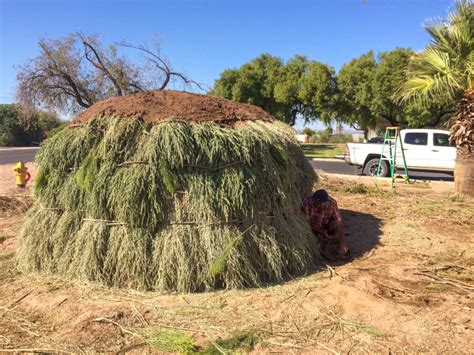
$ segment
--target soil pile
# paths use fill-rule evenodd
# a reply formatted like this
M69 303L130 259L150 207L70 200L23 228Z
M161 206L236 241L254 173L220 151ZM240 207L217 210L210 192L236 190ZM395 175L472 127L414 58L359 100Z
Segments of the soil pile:
M213 121L228 125L240 121L253 120L272 121L273 119L270 114L258 107L252 105L233 102L229 100L213 96L188 93L184 92L167 90L157 90L155 91L147 91L131 95L119 97L114 97L98 102L83 112L75 119L73 123L83 123L88 121L97 116L132 117L140 117L146 122L153 123L162 121L171 118L179 120L196 122Z

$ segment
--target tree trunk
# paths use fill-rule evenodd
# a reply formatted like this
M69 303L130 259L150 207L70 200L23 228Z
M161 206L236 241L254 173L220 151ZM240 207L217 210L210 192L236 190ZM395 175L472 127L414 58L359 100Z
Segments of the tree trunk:
M474 154L470 152L467 146L457 146L457 154L455 168L454 172L455 188L456 193L463 194L467 196L474 197Z

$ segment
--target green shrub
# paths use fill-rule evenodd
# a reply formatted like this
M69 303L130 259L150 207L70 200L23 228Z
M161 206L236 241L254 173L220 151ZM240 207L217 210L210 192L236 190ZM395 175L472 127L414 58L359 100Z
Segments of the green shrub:
M16 104L0 104L0 146L22 146L39 145L47 136L47 132L60 125L60 121L56 115L52 113L43 111L28 111L22 110L20 106Z

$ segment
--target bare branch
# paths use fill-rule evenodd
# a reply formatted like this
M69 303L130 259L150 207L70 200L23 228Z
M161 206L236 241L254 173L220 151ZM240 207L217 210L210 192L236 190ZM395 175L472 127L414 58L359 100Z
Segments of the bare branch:
M17 75L18 82L17 93L18 100L23 104L33 107L43 107L59 111L77 113L98 101L113 96L120 96L155 89L162 90L168 87L175 78L187 85L194 85L204 91L201 85L183 74L174 70L168 60L160 54L159 44L155 50L151 50L145 45L135 45L125 42L118 44L120 48L127 48L137 50L141 53L144 59L144 63L131 62L126 56L119 54L115 46L105 47L99 42L96 36L88 36L80 33L76 33L68 36L54 40L41 39L39 43L40 53L36 58L19 67Z
M87 102L87 91L79 84L77 84L73 77L70 76L67 72L63 71L57 63L56 60L45 44L40 40L39 45L50 60L53 64L54 69L56 69L57 74L50 67L50 75L55 76L59 76L63 78L70 86L74 94L73 94L75 98L79 105L85 108L92 106L92 102ZM84 98L82 94L85 94L86 98Z
M118 81L107 68L98 52L90 42L81 34L77 34L80 38L84 46L85 58L96 68L101 71L110 79L114 86L116 90L117 96L123 96L123 91L121 86ZM96 63L89 55L92 51L97 61Z
M141 45L135 45L125 42L120 42L116 45L123 47L134 49L138 50L144 53L144 56L147 61L153 63L155 67L162 71L165 77L159 89L160 90L165 89L168 85L172 77L176 77L182 80L186 84L192 84L197 86L200 90L204 91L201 85L197 82L189 78L182 73L177 72L173 71L171 67L167 64L165 59L158 54L151 51L147 46Z

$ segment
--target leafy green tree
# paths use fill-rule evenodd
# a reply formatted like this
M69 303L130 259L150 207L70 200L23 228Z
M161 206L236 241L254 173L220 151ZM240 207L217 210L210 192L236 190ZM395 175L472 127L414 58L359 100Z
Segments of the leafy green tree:
M279 79L280 70L283 65L281 59L267 54L263 54L238 69L230 69L223 72L218 80L217 79L211 94L239 102L243 102L255 105L260 107L271 114L279 118L284 115L284 105L275 101L274 94L275 85Z
M338 95L338 117L355 128L361 129L365 131L369 128L376 128L381 119L384 119L394 126L425 127L435 127L444 123L453 111L453 106L448 101L441 97L431 101L429 105L423 106L415 102L400 102L392 98L398 89L406 80L410 59L415 54L411 49L397 48L394 50L380 53L376 59L372 51L352 60L341 68L337 75Z
M391 125L395 126L402 122L406 122L405 115L405 105L401 105L394 102L392 98L395 91L406 78L405 72L409 62L410 58L414 53L411 49L396 48L395 50L379 54L379 60L374 69L373 81L372 83L373 99L370 105L371 112L376 116L386 119Z
M410 63L407 80L401 85L396 97L402 102L412 102L428 108L435 101L440 100L451 101L452 104L457 103L457 111L450 121L451 130L450 134L451 140L456 143L457 153L455 172L455 186L457 192L474 196L474 163L473 158L474 130L474 5L470 0L461 0L456 5L455 11L451 12L446 19L428 24L425 28L431 37L431 42L423 51L414 57Z
M267 54L263 54L237 69L232 69L224 71L215 83L212 94L236 101L253 104L262 108L277 118L294 126L298 116L304 117L305 121L320 120L326 121L330 120L334 105L333 98L335 91L335 82L333 69L321 63L314 61L309 61L306 57L297 55L285 63L280 58Z
M59 119L54 113L43 111L31 111L22 109L20 105L16 104L0 104L0 146L20 146L37 145L48 136L48 132L58 127L61 123Z
M374 115L384 118L391 124L395 126L424 127L435 127L445 122L448 118L450 113L454 111L452 105L441 97L436 100L432 100L429 105L423 106L413 102L401 102L394 100L393 96L401 85L406 81L410 60L416 53L410 49L400 48L394 50L380 53L375 70L372 87L374 95L371 110Z
M366 131L371 127L376 127L378 118L371 109L374 98L373 85L375 70L377 65L372 51L369 52L357 58L353 59L342 67L336 76L337 84L337 117L350 125L354 128Z
M23 138L23 130L20 125L20 116L18 106L14 104L0 104L0 146L10 146L17 145Z

